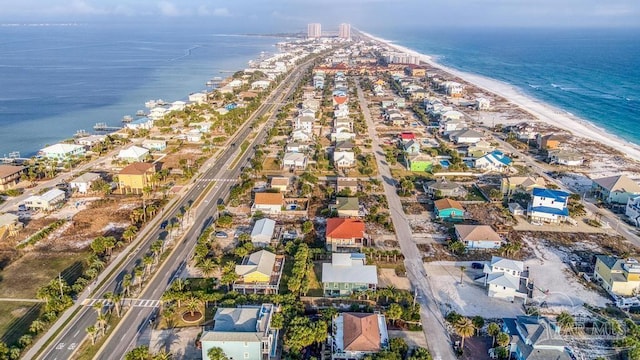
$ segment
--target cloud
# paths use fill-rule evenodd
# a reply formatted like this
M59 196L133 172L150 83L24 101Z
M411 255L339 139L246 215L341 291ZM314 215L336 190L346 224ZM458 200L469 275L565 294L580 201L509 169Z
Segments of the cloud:
M162 1L158 3L158 8L161 14L161 15L173 17L187 15L188 13L189 12L183 9L180 9L173 4L173 3L166 1Z

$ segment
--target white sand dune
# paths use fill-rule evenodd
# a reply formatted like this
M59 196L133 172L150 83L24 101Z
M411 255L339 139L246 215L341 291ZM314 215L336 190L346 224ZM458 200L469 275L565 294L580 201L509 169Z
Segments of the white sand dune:
M360 31L364 35L395 49L417 57L423 62L456 76L473 85L502 97L525 110L539 120L555 127L569 131L574 135L596 141L617 150L636 161L640 161L640 146L624 140L597 127L585 120L524 94L521 90L509 84L482 76L465 72L447 67L436 62L429 56L370 34Z

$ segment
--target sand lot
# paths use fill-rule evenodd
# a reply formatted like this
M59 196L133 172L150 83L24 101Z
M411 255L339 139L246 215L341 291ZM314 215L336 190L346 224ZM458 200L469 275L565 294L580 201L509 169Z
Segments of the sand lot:
M473 279L482 276L482 270L471 269L471 262L461 262L442 261L425 263L425 269L429 275L435 297L443 309L452 310L467 316L482 316L486 318L494 318L511 317L523 313L522 301L517 299L514 303L507 301L488 297L486 289L473 283ZM588 289L580 283L558 254L546 248L535 248L536 258L525 261L525 266L529 267L531 275L537 289L534 293L534 301L547 303L549 307L568 310L574 312L585 303L598 306L604 306L609 300L598 293ZM465 265L466 269L462 277L464 283L460 284L461 267Z

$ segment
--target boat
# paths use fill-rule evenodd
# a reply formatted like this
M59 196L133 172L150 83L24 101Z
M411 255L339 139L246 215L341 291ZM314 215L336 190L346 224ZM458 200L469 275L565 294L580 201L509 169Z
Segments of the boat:
M133 121L133 117L129 115L125 115L122 119L122 122L127 123L131 123L129 122Z
M159 106L163 106L168 104L163 100L162 99L152 100L154 99L145 102L145 107L149 108L150 109Z
M145 112L143 110L139 110L136 112L136 116L141 117L146 116Z

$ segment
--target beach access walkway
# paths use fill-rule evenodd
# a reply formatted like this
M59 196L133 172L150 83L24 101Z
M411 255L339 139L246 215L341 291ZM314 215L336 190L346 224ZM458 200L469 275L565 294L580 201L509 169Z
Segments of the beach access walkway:
M421 318L422 328L427 340L428 347L434 360L451 360L456 359L453 350L450 337L438 304L435 299L434 293L424 266L420 252L413 237L411 228L403 209L400 198L396 191L396 180L392 178L389 166L383 158L384 153L375 132L375 126L361 87L358 81L356 81L358 99L367 124L369 137L372 141L373 150L379 171L379 176L384 188L392 221L401 250L405 258L405 265L408 277L417 295L417 299L421 306Z

